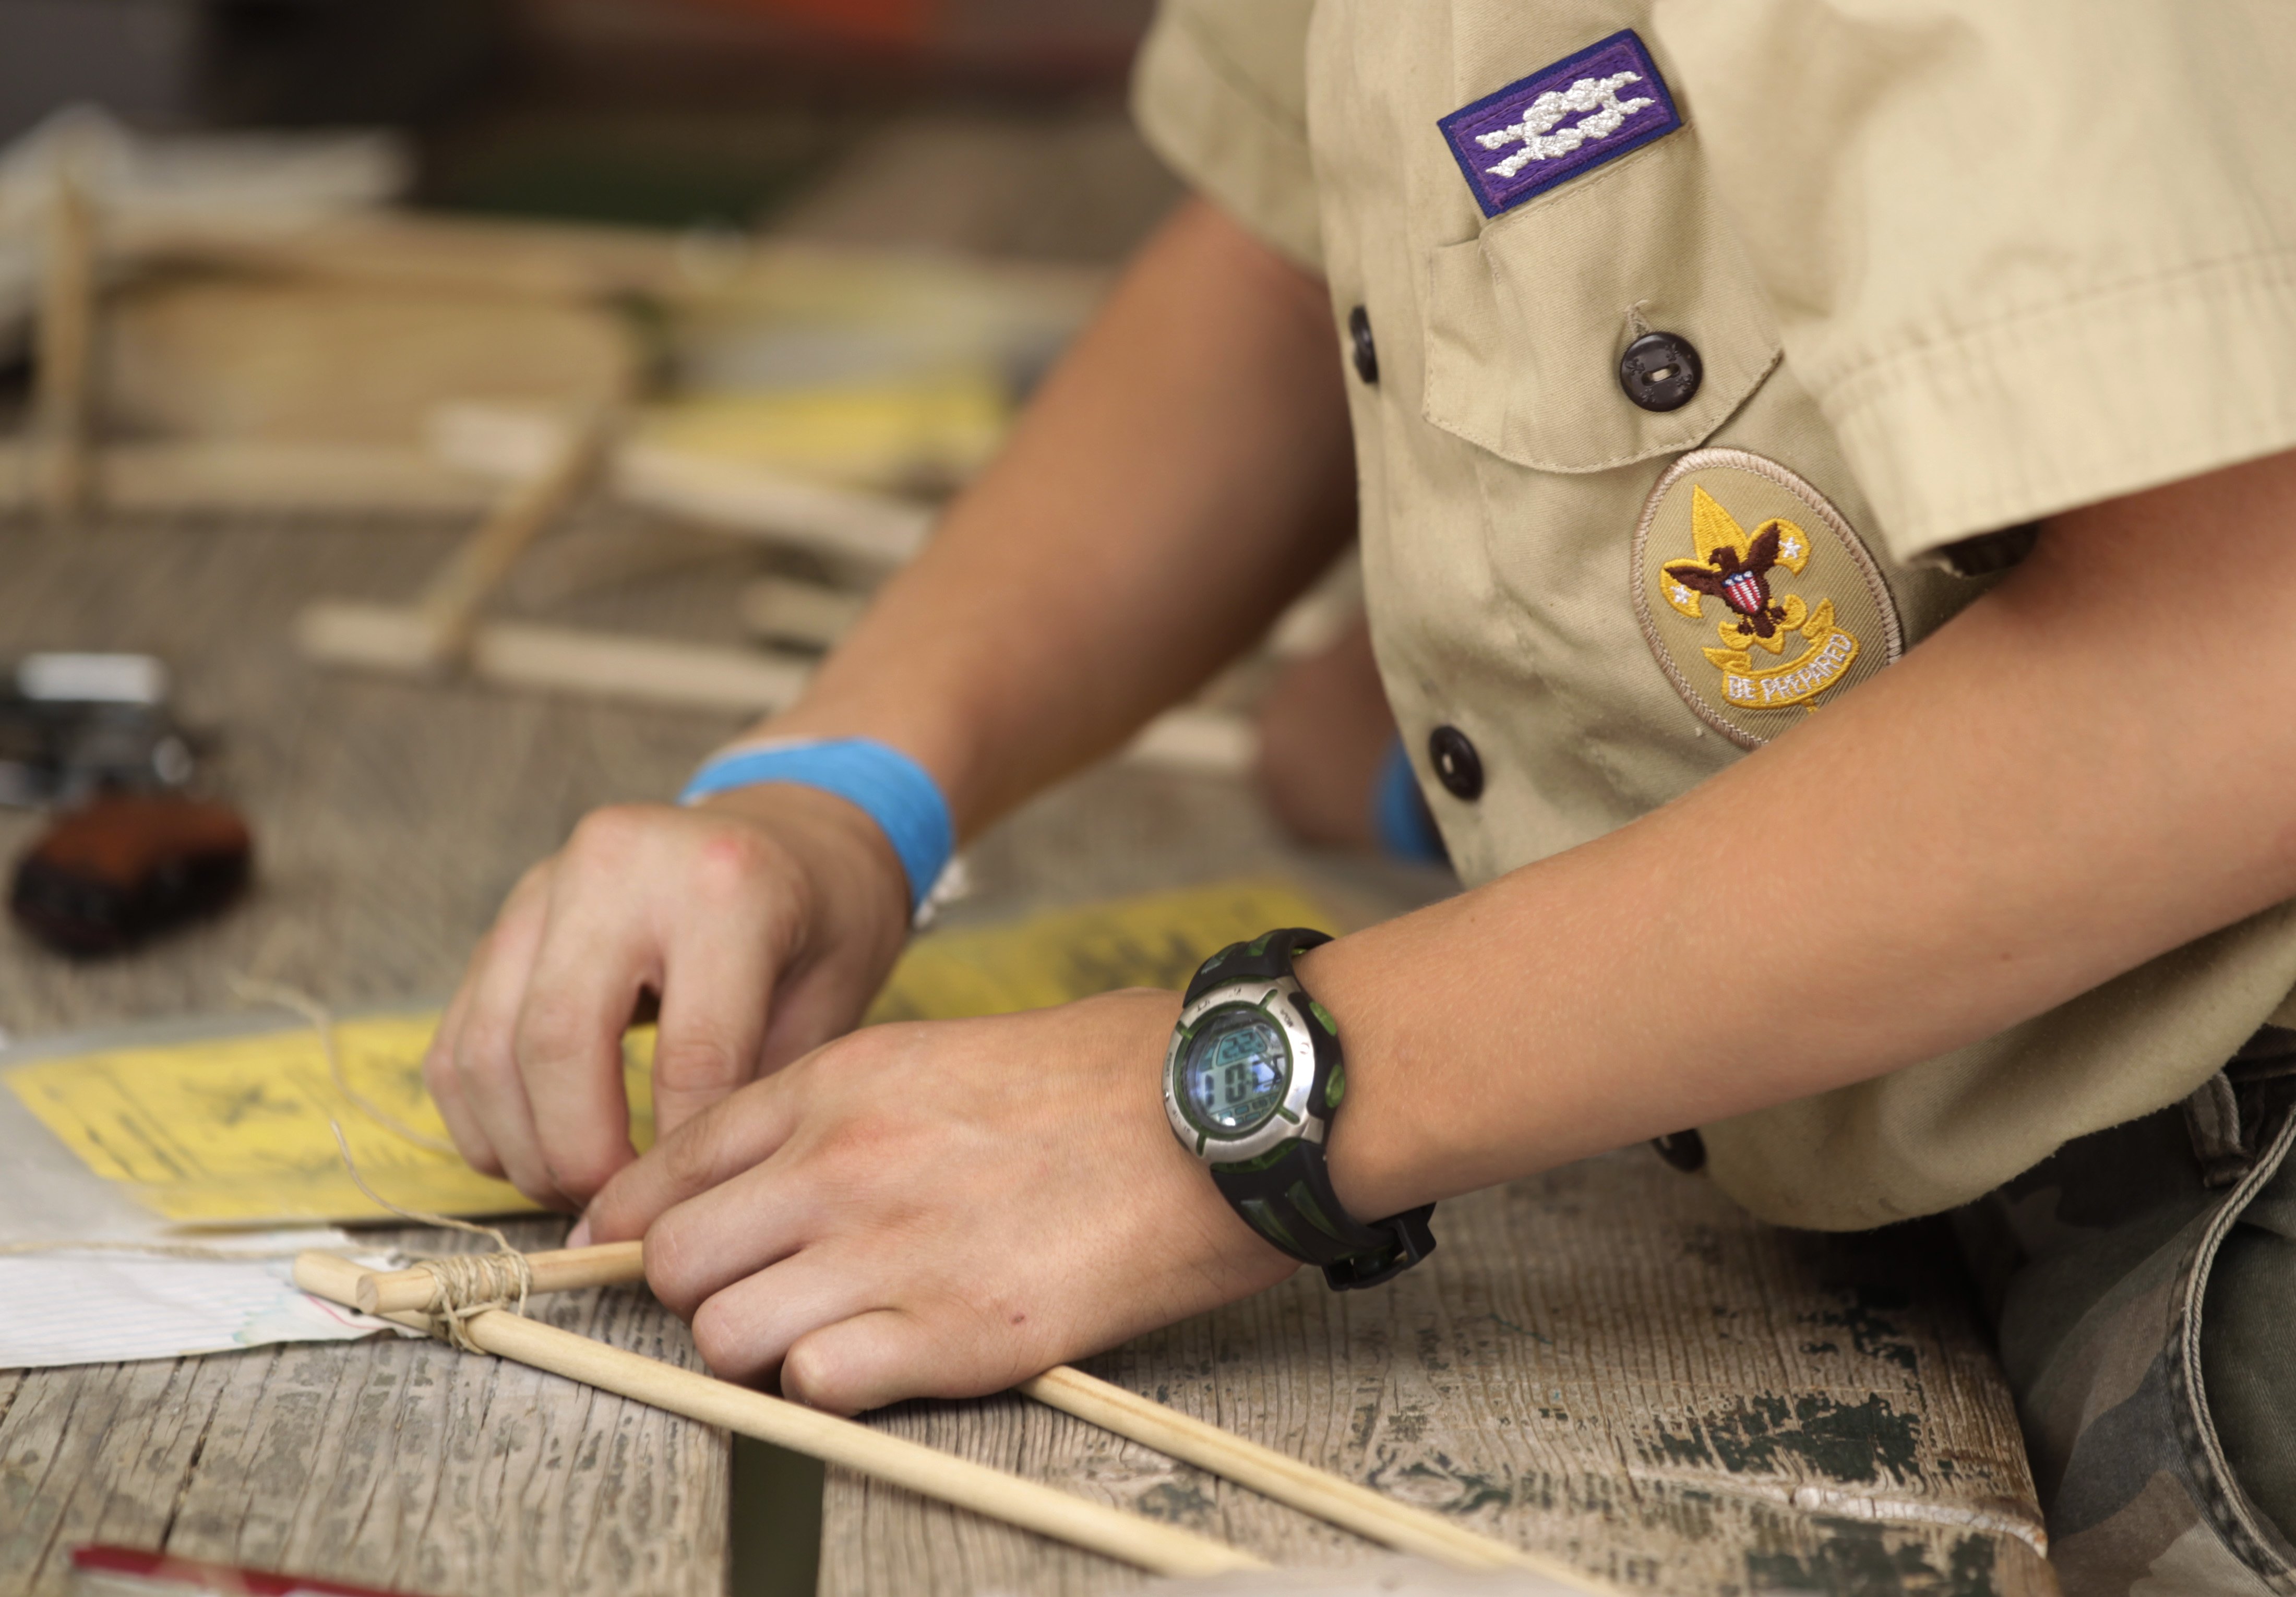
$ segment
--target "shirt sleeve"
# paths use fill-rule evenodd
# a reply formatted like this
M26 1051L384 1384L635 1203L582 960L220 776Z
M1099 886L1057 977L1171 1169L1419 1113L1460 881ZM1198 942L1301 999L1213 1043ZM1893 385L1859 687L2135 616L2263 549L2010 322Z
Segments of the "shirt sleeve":
M1729 6L1659 0L1656 21L1726 209L1776 310L1789 361L1824 409L1900 561L1972 536L2296 446L2296 6L2281 0L1745 0Z
M1134 118L1147 143L1185 181L1271 248L1308 270L1322 272L1319 218L1306 124L1305 38L1314 0L1164 0L1136 61L1133 86Z

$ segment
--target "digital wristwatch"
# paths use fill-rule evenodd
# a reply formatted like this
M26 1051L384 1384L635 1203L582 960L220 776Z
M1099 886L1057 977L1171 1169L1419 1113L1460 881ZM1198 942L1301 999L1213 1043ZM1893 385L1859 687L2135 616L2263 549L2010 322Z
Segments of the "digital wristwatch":
M1302 988L1293 971L1294 955L1332 940L1313 930L1287 928L1225 948L1204 962L1189 984L1166 1063L1163 1096L1174 1134L1209 1170L1223 1195L1257 1233L1294 1259L1321 1266L1332 1289L1365 1288L1384 1282L1432 1252L1431 1203L1366 1225L1347 1214L1334 1193L1325 1163L1325 1139L1347 1086L1342 1051L1331 1015Z

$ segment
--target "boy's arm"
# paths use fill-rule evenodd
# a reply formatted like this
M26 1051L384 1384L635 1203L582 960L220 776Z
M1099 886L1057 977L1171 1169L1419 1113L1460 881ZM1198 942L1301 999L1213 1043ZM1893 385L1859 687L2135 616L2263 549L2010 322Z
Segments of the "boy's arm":
M2296 455L2284 455L2055 518L2024 565L1886 673L1674 803L1619 831L1455 899L1320 949L1302 961L1303 981L1334 1011L1349 1046L1350 1100L1335 1127L1330 1163L1337 1190L1355 1212L1374 1216L1622 1144L1875 1077L1997 1033L2167 951L2296 895L2296 592L2279 577L2296 529Z
M1042 388L1007 450L953 509L919 558L894 578L796 706L758 730L776 736L873 737L913 757L936 779L964 837L1048 782L1112 749L1240 651L1351 536L1353 477L1341 369L1324 288L1200 201L1185 206L1144 250L1094 323ZM909 908L900 866L876 825L843 798L781 784L726 793L692 811L639 805L596 812L518 886L472 962L425 1061L425 1079L466 1158L544 1202L579 1202L633 1157L621 1093L620 1036L643 991L661 1000L653 1085L662 1129L854 1025L903 945Z
M1302 980L1334 1013L1348 1049L1349 1094L1332 1134L1330 1169L1341 1200L1368 1219L1590 1153L1880 1074L1995 1032L2205 932L2296 894L2296 728L2284 702L2296 676L2296 599L2278 579L2296 498L2293 455L2056 518L2025 565L1887 672L1666 808L1602 839L1302 958ZM688 1314L711 1365L837 1408L984 1391L1262 1285L1290 1266L1236 1219L1167 1128L1156 1080L1177 999L1136 992L998 1020L868 1028L723 1102L615 1179L590 1210L597 1237L647 1236L649 1277L665 1301Z

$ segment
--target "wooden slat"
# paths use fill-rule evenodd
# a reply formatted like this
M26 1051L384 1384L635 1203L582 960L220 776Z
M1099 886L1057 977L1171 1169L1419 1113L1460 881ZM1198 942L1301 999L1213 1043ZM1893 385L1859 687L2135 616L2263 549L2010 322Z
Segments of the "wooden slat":
M1334 1295L1307 1273L1277 1290L1142 1339L1084 1367L1117 1384L1630 1589L1701 1597L1780 1589L1884 1594L2053 1593L2013 1407L1941 1234L1930 1227L1857 1239L1784 1233L1755 1224L1709 1186L1637 1149L1441 1207L1434 1257L1387 1290ZM1354 1562L1376 1554L1363 1542L1035 1405L1004 1399L983 1405L908 1405L885 1419L903 1434L1151 1511L1298 1564ZM991 1527L967 1526L832 1470L824 1522L824 1594L1106 1592L1127 1583L1065 1556L1045 1557Z
M118 519L74 534L0 518L0 653L47 647L156 651L171 663L185 717L216 740L215 781L248 814L257 839L258 884L247 903L210 925L120 962L67 962L14 939L0 966L0 1026L19 1036L232 1008L234 971L295 984L343 1008L443 998L510 886L593 806L666 797L746 713L509 692L478 680L431 684L313 669L294 651L292 618L323 594L372 602L413 594L462 536L462 523L398 523L244 518ZM64 1597L68 1546L90 1536L455 1596L545 1591L569 1597L715 1597L724 1577L726 1464L723 1437L562 1381L413 1343L257 1351L195 1361L0 1375L0 1597ZM1317 856L1286 850L1243 787L1111 765L1033 804L972 853L978 893L953 913L959 924L1034 907L1278 870L1293 875L1349 918L1395 912L1433 890L1431 875L1328 869ZM736 650L741 633L728 597L751 571L750 551L730 544L718 557L579 602L581 625L690 649ZM691 1357L684 1327L636 1295L611 1293L552 1305L552 1320L657 1356ZM37 831L38 817L0 810L0 855L12 856ZM654 532L606 516L584 534L643 546ZM1090 1581L1121 1577L1111 1564L1076 1555Z

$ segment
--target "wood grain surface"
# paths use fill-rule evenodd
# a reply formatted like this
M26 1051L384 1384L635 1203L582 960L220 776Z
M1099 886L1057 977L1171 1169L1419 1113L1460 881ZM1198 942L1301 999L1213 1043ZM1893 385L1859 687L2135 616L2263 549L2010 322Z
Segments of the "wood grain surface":
M2013 1409L1941 1232L1925 1226L1851 1239L1781 1232L1750 1220L1701 1178L1679 1175L1637 1149L1442 1206L1434 1257L1384 1290L1333 1295L1308 1273L1276 1290L1135 1342L1083 1367L1103 1378L1521 1545L1550 1552L1628 1590L1715 1597L1792 1590L1884 1597L1964 1597L2054 1593ZM1038 1405L1007 1397L980 1404L904 1405L879 1421L906 1434L1221 1536L1283 1565L1341 1564L1380 1556L1372 1545ZM964 1519L832 1470L824 1522L823 1597L897 1593L1083 1593L1129 1588L1133 1577L1004 1528Z
M20 1038L121 1021L230 1011L234 971L297 985L343 1011L445 997L504 893L591 807L665 796L739 718L321 672L297 658L289 630L297 610L317 596L407 602L468 526L239 519L114 521L70 531L0 520L0 658L36 649L128 649L160 653L176 672L181 713L210 745L213 785L247 813L258 839L257 888L223 919L116 962L73 963L0 931L0 1028ZM62 1593L70 1546L95 1538L460 1597L523 1592L704 1597L724 1587L727 1453L723 1435L560 1380L430 1346L396 1342L267 1349L185 1361L0 1375L0 1597ZM1044 906L1267 871L1289 871L1352 921L1395 911L1441 889L1431 873L1325 864L1287 851L1237 784L1111 767L1033 805L972 853L978 893L947 917L963 927ZM650 636L736 644L742 635L733 595L771 561L752 545L670 532L625 512L593 511L565 538L593 553L626 547L605 591L550 593L551 618ZM661 1356L691 1360L684 1327L640 1294L606 1291L551 1300L551 1319ZM12 857L37 832L38 818L0 810L0 848ZM435 1233L404 1233L424 1250L463 1243Z

